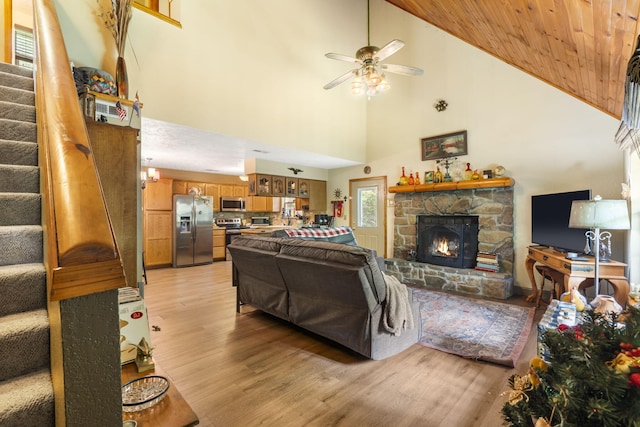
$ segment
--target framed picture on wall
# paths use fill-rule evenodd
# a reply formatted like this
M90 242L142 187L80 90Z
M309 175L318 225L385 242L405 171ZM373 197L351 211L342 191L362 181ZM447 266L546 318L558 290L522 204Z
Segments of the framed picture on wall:
M451 157L455 157L468 154L467 147L467 130L455 132L421 139L422 161L439 159Z

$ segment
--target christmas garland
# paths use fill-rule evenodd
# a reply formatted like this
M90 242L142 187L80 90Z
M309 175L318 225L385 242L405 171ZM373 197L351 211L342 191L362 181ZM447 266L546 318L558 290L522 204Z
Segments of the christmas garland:
M612 313L606 316L592 312L585 312L583 322L574 327L560 326L556 329L550 329L542 333L541 340L549 352L548 363L537 357L532 359L528 373L524 375L513 374L509 379L508 401L502 407L502 415L508 426L516 427L530 427L534 426L573 427L640 427L640 310L631 306L628 311L618 317Z

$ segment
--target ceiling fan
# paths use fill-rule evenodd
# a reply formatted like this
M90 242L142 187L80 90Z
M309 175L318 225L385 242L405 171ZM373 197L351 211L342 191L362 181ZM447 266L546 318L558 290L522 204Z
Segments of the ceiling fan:
M333 80L325 85L324 89L330 89L344 82L350 78L356 76L351 84L351 90L353 95L360 95L365 93L370 97L387 90L391 87L386 79L384 71L397 74L408 75L423 75L423 70L419 68L401 65L389 64L382 64L381 62L402 48L406 44L402 41L397 39L392 40L381 48L375 46L371 46L370 39L370 20L369 1L367 1L367 46L362 47L356 52L355 57L334 53L328 53L324 55L328 58L348 62L356 63L360 66L351 70Z

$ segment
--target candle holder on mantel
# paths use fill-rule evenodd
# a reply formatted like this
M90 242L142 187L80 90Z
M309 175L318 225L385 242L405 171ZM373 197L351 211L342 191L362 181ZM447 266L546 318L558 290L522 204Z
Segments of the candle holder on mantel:
M443 160L437 160L436 162L437 164L441 164L443 165L445 169L445 173L443 179L444 182L451 182L452 178L449 172L449 169L454 163L457 159L457 157L453 157L455 158L447 158Z

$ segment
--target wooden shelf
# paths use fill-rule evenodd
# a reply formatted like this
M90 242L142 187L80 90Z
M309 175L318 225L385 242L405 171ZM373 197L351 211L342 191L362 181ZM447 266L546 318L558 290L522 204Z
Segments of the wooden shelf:
M473 180L468 181L448 182L433 184L408 185L400 186L395 186L389 187L389 193L429 192L462 190L488 188L511 187L515 183L513 179L508 177L506 178L496 178Z

